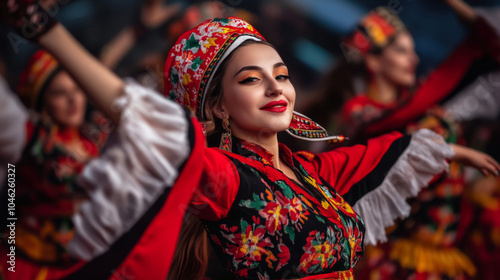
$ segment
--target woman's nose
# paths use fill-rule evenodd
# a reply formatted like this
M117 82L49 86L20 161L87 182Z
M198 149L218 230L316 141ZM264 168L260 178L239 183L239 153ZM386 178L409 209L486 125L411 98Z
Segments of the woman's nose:
M273 78L273 79L269 81L269 83L266 93L267 96L280 95L283 93L283 89L281 85L278 82L278 81Z

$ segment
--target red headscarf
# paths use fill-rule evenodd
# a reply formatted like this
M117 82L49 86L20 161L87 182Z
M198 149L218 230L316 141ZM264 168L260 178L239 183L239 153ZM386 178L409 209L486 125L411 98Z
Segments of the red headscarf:
M164 94L191 111L201 121L206 120L204 109L206 94L214 74L223 60L242 43L248 40L265 41L264 37L253 27L249 23L235 17L218 18L205 21L193 29L183 34L169 52L164 69L165 89ZM329 136L327 131L310 119L298 113L294 112L290 126L286 131L293 136L308 140L322 140L343 141L343 136Z
M28 65L22 73L19 80L17 92L26 107L33 109L39 109L40 101L42 97L41 95L44 89L60 68L58 63L52 55L43 50L39 50L30 58Z

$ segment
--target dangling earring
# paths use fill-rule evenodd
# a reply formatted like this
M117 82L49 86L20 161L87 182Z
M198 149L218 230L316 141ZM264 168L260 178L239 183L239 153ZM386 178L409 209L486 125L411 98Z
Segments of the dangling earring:
M222 134L221 140L220 142L219 149L223 150L224 151L231 152L232 150L232 138L229 121L229 118L224 118L222 123L224 131Z

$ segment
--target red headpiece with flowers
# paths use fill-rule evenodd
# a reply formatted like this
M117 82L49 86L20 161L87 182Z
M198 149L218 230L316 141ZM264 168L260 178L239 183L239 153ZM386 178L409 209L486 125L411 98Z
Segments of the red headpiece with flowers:
M58 63L53 56L44 50L40 50L35 53L31 57L26 68L21 74L17 88L17 92L25 106L32 109L39 110L41 105L42 95L45 88L60 68Z
M384 7L379 7L372 11L362 19L355 30L347 37L342 40L347 45L349 49L360 53L361 54L365 54L377 48L381 49L386 46L390 39L398 33L407 29L398 17L390 10Z
M165 65L164 71L165 87L164 94L191 111L201 121L206 120L204 109L206 94L214 74L223 60L242 43L247 40L265 41L264 37L253 27L248 23L236 17L218 18L205 21L193 29L183 34L169 52ZM294 112L290 127L286 130L293 136L309 140L330 140L334 142L342 141L345 137L339 136L329 136L327 131L310 119L300 114Z

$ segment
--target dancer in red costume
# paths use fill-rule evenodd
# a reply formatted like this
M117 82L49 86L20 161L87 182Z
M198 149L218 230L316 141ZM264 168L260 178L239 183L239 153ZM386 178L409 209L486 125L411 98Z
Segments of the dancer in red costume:
M169 54L166 65L166 93L189 110L187 115L181 107L130 81L124 82L107 70L81 48L60 24L55 24L38 38L38 42L55 56L74 77L90 98L117 126L103 155L86 166L78 181L79 185L87 190L89 198L74 215L75 235L69 245L69 253L84 260L65 271L68 279L101 279L132 276L138 279L162 279L166 277L184 213L189 203L194 214L201 218L218 255L238 279L352 279L352 270L363 253L363 242L373 243L386 237L383 228L407 211L406 198L413 195L435 175L446 169L448 158L464 161L497 174L500 165L484 154L459 146L446 144L442 138L429 130L423 130L407 136L391 133L371 140L366 144L315 155L307 152L293 153L277 141L277 132L286 130L299 138L341 140L339 136L331 136L309 119L293 111L295 92L287 74L287 68L277 53L251 25L237 18L209 20L181 36ZM207 133L221 129L216 147L206 148L197 118L204 122ZM10 15L25 11L29 14L37 7L10 6Z
M476 30L447 60L413 91L416 80L414 72L418 61L411 36L397 17L386 9L379 8L365 17L356 31L344 41L346 47L361 58L368 72L367 91L351 99L345 104L342 114L343 123L351 136L361 139L395 129L411 132L423 128L431 129L442 136L450 143L463 143L461 133L460 122L470 119L487 117L495 119L500 103L495 81L499 75L495 61L498 55L494 47L499 38L495 29L494 11L473 10L461 1L449 1L450 5ZM368 251L367 269L362 270L361 279L409 279L413 277L420 279L462 279L476 275L476 269L470 259L457 248L457 232L459 228L460 200L465 190L465 179L460 164L451 161L449 173L432 184L420 193L413 203L413 215L401 224L391 236L390 242ZM441 107L437 107L439 101L453 94L457 95ZM474 108L467 106L467 102L477 102Z
M27 279L35 278L45 266L66 266L70 260L65 248L73 235L73 224L71 219L78 204L85 199L85 192L74 185L74 181L85 165L91 158L98 156L107 136L109 125L105 119L97 114L93 114L90 122L85 122L86 96L68 74L63 71L55 59L45 51L38 51L33 55L21 77L17 91L26 107L33 110L30 115L25 112L16 117L4 120L3 127L10 128L5 133L5 137L22 131L23 138L11 139L12 145L2 145L2 151L23 148L21 158L16 164L17 181L15 190L18 222L16 226L16 250L18 268ZM2 242L2 271L6 273L5 259L10 245L6 242ZM12 104L8 102L3 104L3 111L9 116L8 111L12 109ZM9 162L4 162L0 176L4 179L6 167ZM2 89L8 87L3 80Z

